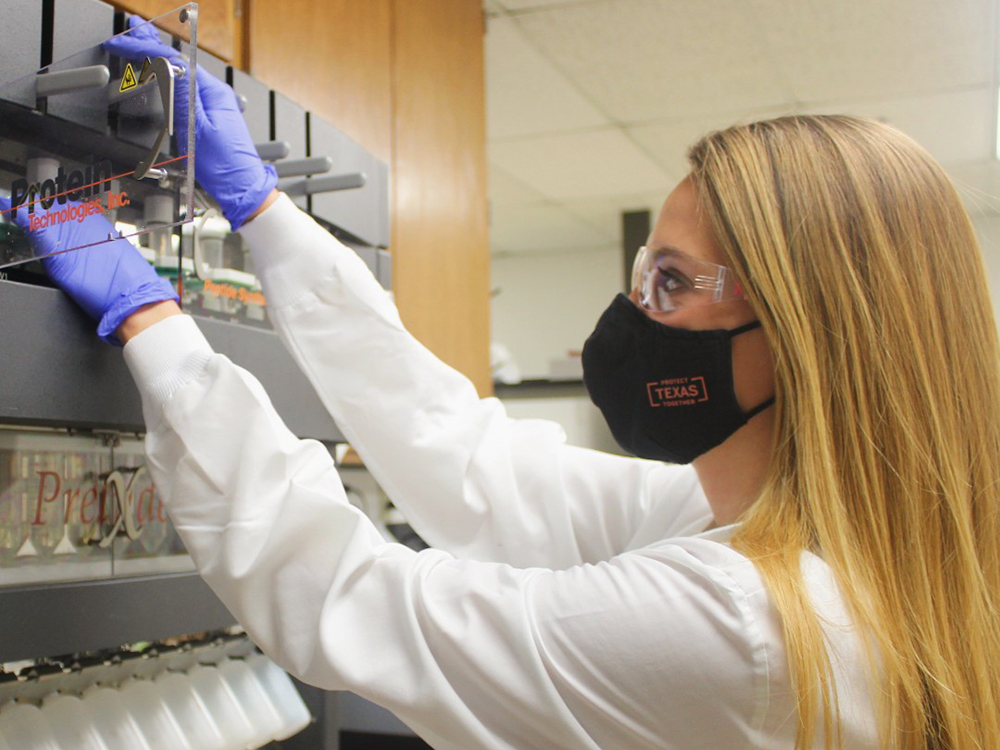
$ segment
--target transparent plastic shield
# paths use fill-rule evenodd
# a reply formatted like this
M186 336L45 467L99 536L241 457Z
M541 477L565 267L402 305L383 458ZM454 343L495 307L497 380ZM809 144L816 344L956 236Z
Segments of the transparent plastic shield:
M125 32L131 38L153 39L160 54L137 56L122 35L0 87L0 268L24 263L49 254L95 248L119 236L132 237L153 232L169 234L171 228L191 220L194 214L194 122L187 114L194 111L197 34L197 4L191 3ZM184 41L184 55L177 51Z

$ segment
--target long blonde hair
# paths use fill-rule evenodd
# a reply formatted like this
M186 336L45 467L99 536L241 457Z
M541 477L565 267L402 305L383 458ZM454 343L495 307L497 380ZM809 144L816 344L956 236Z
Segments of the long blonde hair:
M830 566L865 644L877 690L881 747L902 750L996 750L1000 745L1000 356L985 272L970 221L951 182L930 156L906 135L880 123L844 116L794 116L735 127L706 136L688 152L701 204L730 264L743 283L773 349L776 366L776 427L773 457L761 496L745 515L732 544L757 564L782 619L799 717L796 749L810 748L821 727L828 747L840 744L833 673L818 620L802 581L800 562L803 549L816 550Z

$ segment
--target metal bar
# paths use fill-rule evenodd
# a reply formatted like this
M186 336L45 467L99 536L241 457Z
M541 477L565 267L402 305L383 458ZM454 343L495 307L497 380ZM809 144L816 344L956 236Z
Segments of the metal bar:
M275 167L279 178L283 178L327 173L332 167L333 163L329 157L323 156L321 157L314 157L278 162Z
M52 72L38 75L36 79L36 96L40 98L75 92L92 88L100 88L106 86L110 79L110 71L106 65L95 65L62 71Z
M311 195L341 190L355 189L364 187L367 181L367 176L360 172L332 176L316 179L302 180L282 189L290 196Z
M0 352L4 357L4 366L0 368L0 422L15 425L110 429L126 432L144 432L140 397L118 349L106 345L94 335L94 322L59 290L0 280ZM195 318L214 349L254 374L262 383L283 420L299 436L334 442L344 440L307 380L274 332L207 318Z
M264 160L269 161L276 161L280 159L285 159L289 155L291 146L288 141L269 141L267 142L255 144L255 148L259 157Z
M144 640L157 640L176 635L220 629L234 625L235 619L196 573L38 586L29 588L0 590L0 630L4 635L0 642L0 663L40 657L99 650Z

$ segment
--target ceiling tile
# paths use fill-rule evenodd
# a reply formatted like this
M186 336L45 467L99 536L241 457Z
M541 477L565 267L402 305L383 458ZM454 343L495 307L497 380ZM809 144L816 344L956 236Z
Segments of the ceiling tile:
M986 87L980 89L904 98L833 103L803 108L812 114L850 114L872 118L891 124L912 136L943 164L981 159L992 154L994 147L993 123L996 93ZM793 113L790 108L748 112L738 116L726 115L685 118L630 128L626 131L635 142L672 174L686 169L686 151L701 135L730 125Z
M534 188L550 199L560 201L659 190L677 181L646 156L617 128L592 131L490 143L489 147L490 161L518 180Z
M627 128L626 132L638 145L670 173L682 178L689 170L686 154L689 147L702 137L710 132L739 123L748 123L753 121L792 113L791 107L763 110L748 110L738 113L698 116L666 120L658 123Z
M593 127L608 124L608 120L547 60L533 47L510 18L499 17L490 20L486 37L486 79L488 136L492 138Z
M983 88L923 96L827 105L811 108L812 112L851 114L873 118L890 124L909 134L943 164L962 162L990 158L995 150L994 120L996 112L996 92L991 88Z
M578 4L598 2L602 1L606 2L609 0L493 0L499 5L509 10L523 10L545 8L555 6L563 6L573 4Z
M494 206L491 219L491 251L496 252L536 252L567 251L600 248L616 245L614 235L603 232L588 225L560 207L548 204L533 204L514 206Z
M606 115L620 122L634 123L670 117L784 104L791 94L767 56L763 39L753 29L744 0L703 0L699 2L664 2L660 0L618 0L609 2L566 6L512 17L539 50L557 65Z
M495 165L490 164L488 172L489 182L489 199L493 205L518 205L528 203L540 203L545 200L544 196L537 191L512 177Z
M660 190L646 193L615 196L607 199L576 201L560 204L562 208L579 218L583 222L613 236L618 246L622 244L621 235L622 213L626 211L649 210L651 214L651 223L655 222L662 204L673 185L667 184Z
M773 64L782 71L798 101L812 102L825 100L891 96L983 85L993 80L994 0L880 0L876 2L838 2L771 0L750 0L747 6L756 15L755 24L766 39Z

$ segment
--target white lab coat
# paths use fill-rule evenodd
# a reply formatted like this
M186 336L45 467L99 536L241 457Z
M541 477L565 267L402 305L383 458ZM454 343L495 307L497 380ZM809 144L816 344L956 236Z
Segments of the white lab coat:
M211 349L189 316L159 322L129 342L124 355L142 394L150 471L202 575L261 648L288 671L319 687L351 690L391 710L440 750L561 748L791 749L796 725L780 625L753 564L725 544L733 527L701 533L712 517L693 470L566 446L561 428L548 422L510 420L497 399L479 399L468 380L436 359L405 331L390 300L358 257L283 197L242 229L266 292L271 320L336 421L382 486L432 548L419 553L384 540L364 515L348 503L327 449L289 433L254 377ZM824 563L805 554L804 569L833 648L848 748L875 748L871 704L855 637Z

